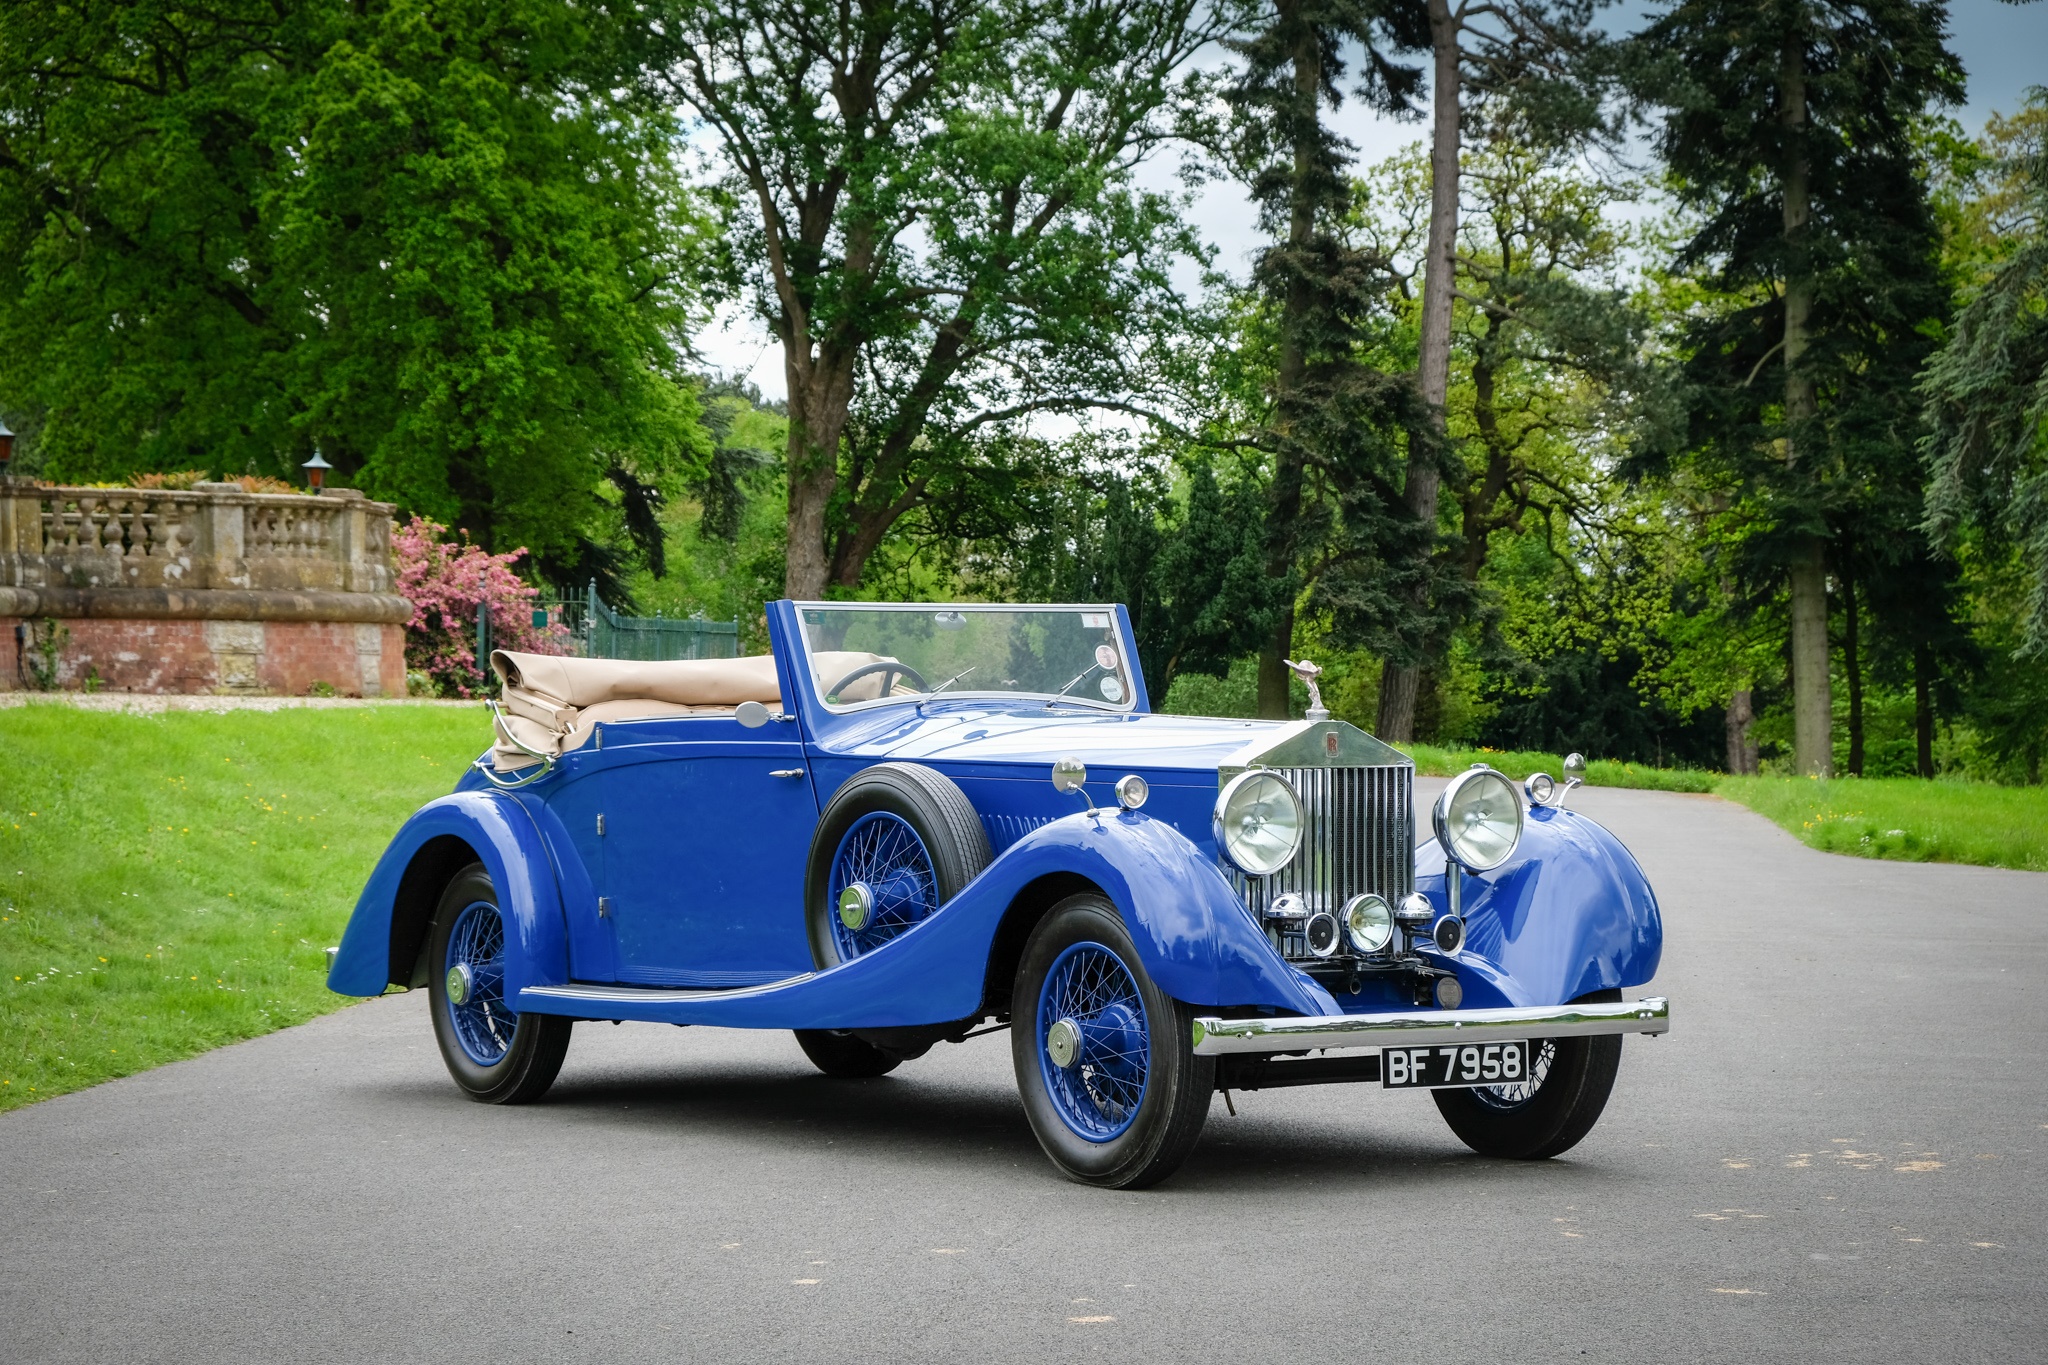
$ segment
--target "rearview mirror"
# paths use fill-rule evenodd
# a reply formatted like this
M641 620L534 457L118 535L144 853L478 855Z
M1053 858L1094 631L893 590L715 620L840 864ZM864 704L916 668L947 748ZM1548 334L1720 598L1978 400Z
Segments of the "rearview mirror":
M750 729L760 728L768 723L772 716L761 702L749 700L741 703L735 709L735 719L744 727Z

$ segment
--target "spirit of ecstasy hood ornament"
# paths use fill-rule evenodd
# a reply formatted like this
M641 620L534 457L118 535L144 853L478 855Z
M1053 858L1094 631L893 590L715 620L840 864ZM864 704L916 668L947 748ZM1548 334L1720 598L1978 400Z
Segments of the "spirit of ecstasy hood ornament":
M1310 721L1330 720L1330 712L1323 705L1317 680L1324 670L1309 660L1294 661L1283 658L1283 662L1307 687L1309 694L1309 705L1304 718Z

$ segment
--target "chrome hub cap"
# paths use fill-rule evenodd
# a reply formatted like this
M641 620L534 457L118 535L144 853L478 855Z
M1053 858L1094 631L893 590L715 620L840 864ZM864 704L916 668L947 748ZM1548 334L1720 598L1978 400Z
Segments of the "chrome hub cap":
M1082 1036L1080 1027L1070 1018L1060 1018L1053 1023L1047 1031L1046 1042L1047 1055L1054 1065L1064 1070L1072 1068L1079 1056Z
M838 899L837 914L843 926L851 932L858 932L866 928L872 918L875 896L865 883L857 882L845 888Z
M446 992L449 1003L456 1006L465 1004L472 993L474 983L472 970L467 963L460 963L449 968L446 978Z

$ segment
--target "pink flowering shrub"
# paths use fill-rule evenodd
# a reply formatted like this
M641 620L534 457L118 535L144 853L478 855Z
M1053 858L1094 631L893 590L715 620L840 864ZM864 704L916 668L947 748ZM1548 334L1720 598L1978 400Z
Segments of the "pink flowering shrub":
M441 692L465 698L478 694L481 687L475 650L477 607L489 603L491 647L558 655L567 652L568 631L558 623L536 630L531 618L540 590L520 580L511 566L528 552L522 547L494 557L466 540L458 543L445 539L448 528L417 515L393 535L398 562L398 592L412 602L415 612L405 628L407 669L425 672Z

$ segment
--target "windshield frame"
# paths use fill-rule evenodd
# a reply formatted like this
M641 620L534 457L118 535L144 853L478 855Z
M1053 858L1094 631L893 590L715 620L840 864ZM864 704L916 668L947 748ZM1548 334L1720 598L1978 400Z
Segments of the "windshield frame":
M803 681L815 703L830 715L848 715L883 707L971 699L984 702L1041 703L1048 708L1070 705L1088 710L1114 714L1135 714L1144 679L1125 611L1115 603L1034 603L883 602L794 600L793 606L797 650L802 663ZM1128 686L1124 700L1116 704L1096 697L1009 690L988 690L957 686L944 692L879 698L853 702L827 702L816 672L804 612L811 610L918 612L956 611L963 613L1083 612L1107 614L1122 657L1127 663Z

